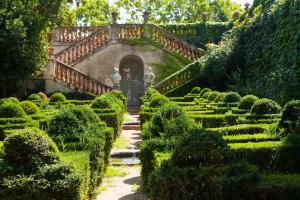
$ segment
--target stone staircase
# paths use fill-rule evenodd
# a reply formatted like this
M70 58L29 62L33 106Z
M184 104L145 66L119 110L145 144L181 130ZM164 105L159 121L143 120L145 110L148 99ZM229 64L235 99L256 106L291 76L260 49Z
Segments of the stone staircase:
M148 39L171 52L178 54L192 61L196 60L203 56L203 50L200 49L169 33L156 25L148 24L113 24L109 25L96 27L83 27L61 28L55 31L52 36L52 42L67 46L55 54L53 48L50 52L50 73L55 81L64 85L69 88L85 92L87 92L99 95L108 91L112 90L112 88L99 81L92 78L74 67L77 64L105 48L111 43L125 43L130 40L135 39Z

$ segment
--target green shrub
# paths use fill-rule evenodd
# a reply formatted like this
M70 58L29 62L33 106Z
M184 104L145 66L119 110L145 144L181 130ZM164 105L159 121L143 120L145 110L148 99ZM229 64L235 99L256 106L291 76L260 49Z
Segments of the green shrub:
M243 97L240 102L238 106L239 109L250 110L254 103L258 100L259 100L259 98L253 95L247 95Z
M46 164L50 164L57 163L59 159L58 153L59 153L58 149L57 149L56 145L48 135L40 131L35 130L31 129L23 129L25 130L20 130L10 135L5 139L3 148L4 150L4 160L12 167L13 173L20 174L24 173L29 174L36 171L40 167Z
M47 95L45 93L41 92L38 93L38 94L43 101L47 101L48 99Z
M219 96L220 92L216 91L214 91L208 94L210 95L206 98L210 101L213 101Z
M180 140L176 146L172 155L172 162L176 166L208 166L213 165L217 166L223 163L224 158L227 150L227 146L224 140L220 134L213 134L205 132L204 129L198 128L193 130L192 130L186 135L182 138Z
M91 107L91 108L96 109L112 109L113 107L113 102L112 102L108 99L103 96L99 96L101 97L96 97L96 99L92 102Z
M15 104L18 104L19 102L18 98L14 97L11 97L7 98L7 100Z
M50 102L56 103L57 102L65 102L67 100L65 96L61 93L56 93L52 94L50 98Z
M0 107L0 118L20 118L25 117L27 116L23 109L22 108L19 104L18 102L17 104L10 102L9 102L2 104Z
M200 97L203 97L204 94L208 92L212 92L213 91L209 88L206 88L202 89L200 93Z
M209 95L213 93L211 92L205 92L207 93L203 94L202 98L207 99L209 98L207 97L211 96Z
M284 134L293 133L295 132L296 127L300 121L300 100L294 100L289 102L284 106L283 111L280 122L278 126L280 128L284 129ZM298 132L297 134L299 134Z
M177 105L171 103L163 106L154 114L150 122L150 126L149 127L151 134L152 138L156 137L171 138L175 136L176 137L181 136L179 135L184 135L192 126L193 125L183 108Z
M20 104L20 105L26 113L26 114L31 115L40 113L40 109L39 108L34 102L30 101L22 101Z
M280 109L281 109L279 105L274 101L269 99L261 99L257 101L253 104L253 105L251 109L251 114L260 116L258 115L272 114L276 114L280 113Z
M190 93L195 94L200 94L201 90L201 88L199 87L194 87L191 91Z
M219 102L223 102L226 94L225 92L221 92L223 93L219 93L219 94L215 99L214 101L217 103Z
M121 92L123 91L117 90L113 90L110 92L118 98L118 99L122 101L124 106L127 106L127 100L126 96Z
M241 99L241 97L238 93L234 92L228 92L230 93L226 93L226 95L224 97L224 102L227 103L235 103L240 101Z
M126 110L126 105L124 105L122 101L117 98L114 94L110 93L106 93L98 97L92 102L91 107L91 108L96 109L114 109L114 110L123 114Z
M28 98L28 100L33 101L38 101L36 102L42 101L42 99L40 95L36 94L31 94Z
M152 88L148 88L148 89L144 95L144 96L141 97L141 104L146 104L144 103L150 102L151 97L156 94L160 94L156 89Z
M152 108L155 108L160 107L170 102L168 98L163 95L155 95L152 99L151 97L150 104L149 106Z

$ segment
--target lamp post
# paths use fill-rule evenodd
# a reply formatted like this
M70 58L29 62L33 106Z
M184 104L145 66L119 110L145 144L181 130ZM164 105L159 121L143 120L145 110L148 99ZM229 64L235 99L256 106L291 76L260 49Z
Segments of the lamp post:
M144 77L145 85L145 89L149 88L147 87L152 87L152 84L155 78L155 74L152 72L152 68L150 67L148 67Z
M119 89L120 87L120 82L122 78L119 72L119 69L116 67L115 67L112 74L111 75L111 79L113 83L113 89Z

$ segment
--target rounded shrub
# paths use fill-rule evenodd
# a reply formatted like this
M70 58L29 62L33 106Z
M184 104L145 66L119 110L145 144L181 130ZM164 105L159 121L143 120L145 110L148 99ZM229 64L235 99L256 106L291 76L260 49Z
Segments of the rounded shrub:
M91 108L96 109L112 109L113 107L113 102L112 102L108 99L103 96L98 96L100 97L96 97L92 103L91 106Z
M223 163L224 158L227 151L227 145L221 134L204 132L206 131L201 128L196 128L189 131L189 133L181 138L175 148L171 159L175 166L208 166L212 165L217 166Z
M65 96L61 93L56 93L52 94L50 98L50 102L65 102L67 100Z
M240 109L250 110L254 103L258 100L259 100L259 98L253 95L247 95L243 97L240 102L238 106L239 110Z
M195 94L200 94L201 90L201 88L199 87L194 87L191 91L190 93Z
M294 100L289 102L284 106L283 111L280 122L278 126L279 128L283 128L285 133L294 133L296 128L296 127L300 121L300 100Z
M14 172L20 174L22 173L29 174L35 171L40 167L46 164L51 164L59 162L59 152L55 144L48 135L39 130L29 129L22 129L24 130L19 130L15 133L10 135L5 139L3 147L4 151L4 159L12 168Z
M155 108L160 107L170 102L168 98L166 96L162 95L155 95L155 96L151 98L149 106L152 108Z
M204 94L208 92L212 92L213 91L209 88L205 88L201 90L200 95L202 98Z
M42 101L42 98L37 94L31 94L28 98L28 100L33 101Z
M207 98L209 101L213 101L219 96L220 92L216 91L212 91L214 92L210 92Z
M170 138L174 136L179 136L185 134L192 126L193 125L187 114L183 108L178 105L170 103L161 107L153 116L148 126L148 133L146 134L150 137L157 137Z
M203 94L202 98L207 99L208 99L208 98L212 92L205 92L207 93Z
M30 101L22 101L20 104L20 105L26 113L26 114L31 115L40 113L40 109L39 108L34 102Z
M236 103L240 101L241 100L241 96L236 92L228 92L230 93L226 93L226 95L224 97L224 102L227 103Z
M156 89L152 88L148 88L148 89L144 95L144 96L141 97L141 103L144 104L147 102L149 102L151 98L154 94L160 94Z
M19 103L19 102L18 98L14 97L11 97L7 98L7 100L15 104Z
M7 103L3 103L0 107L0 118L20 118L25 117L27 116L25 112L19 104L17 104L10 102L5 102Z
M47 95L45 93L41 92L38 93L38 94L43 101L47 101L48 99Z
M214 101L217 103L220 102L224 102L224 100L226 93L224 92L220 93L219 94L215 99Z
M251 114L254 115L274 114L276 114L280 113L280 111L281 107L274 101L269 99L264 98L264 99L257 100L253 105L251 109Z
M121 100L124 106L127 106L127 100L126 96L121 92L123 91L117 90L112 90L111 93L116 96L119 100Z

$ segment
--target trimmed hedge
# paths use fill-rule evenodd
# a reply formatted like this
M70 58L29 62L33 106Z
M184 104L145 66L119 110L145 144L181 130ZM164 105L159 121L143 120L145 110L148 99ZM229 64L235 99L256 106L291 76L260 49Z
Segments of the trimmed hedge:
M275 101L268 99L264 98L264 99L257 100L253 105L251 109L251 114L253 115L257 115L274 114L279 114L281 109L281 108Z
M297 125L299 125L300 123L300 100L296 100L288 102L284 107L280 122L278 126L280 128L284 129L283 131L285 135L290 133L294 133L296 129Z
M66 98L62 93L55 93L51 95L50 100L51 103L56 103L61 102L59 103L66 102L67 99Z
M166 96L162 95L156 95L150 99L149 106L151 108L157 108L162 106L170 102L168 98Z
M0 106L0 118L23 118L27 116L23 109L22 108L19 104L20 103L14 104L16 103L7 102L9 103L5 103Z
M23 109L27 115L39 114L40 113L40 109L34 102L28 101L22 101L20 104L20 105Z
M239 109L250 110L254 103L258 100L259 100L259 98L253 95L247 95L243 97L240 102L238 106Z
M224 97L224 102L227 103L235 103L240 102L241 98L241 97L238 93L234 92L228 92L230 93L226 93Z

